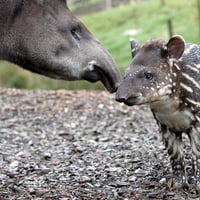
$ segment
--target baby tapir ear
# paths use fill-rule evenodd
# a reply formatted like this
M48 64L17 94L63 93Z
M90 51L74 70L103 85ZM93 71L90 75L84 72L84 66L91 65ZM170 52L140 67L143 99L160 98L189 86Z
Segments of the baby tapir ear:
M179 59L182 55L184 51L185 47L185 41L183 37L179 35L174 35L176 36L171 37L167 44L166 44L168 55L170 58Z
M140 48L140 44L133 39L131 37L130 41L131 51L131 55L133 59L137 53L138 52Z

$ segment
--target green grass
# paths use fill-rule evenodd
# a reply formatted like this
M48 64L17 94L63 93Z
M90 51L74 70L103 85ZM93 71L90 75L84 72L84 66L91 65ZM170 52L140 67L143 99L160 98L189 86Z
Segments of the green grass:
M83 7L88 7L97 5L95 4L98 3L98 0L91 0L83 1L81 0L81 1L74 3L70 3L69 1L68 6L71 7L69 8L73 10L80 9Z
M152 38L159 38L167 40L169 38L168 34L167 21L171 18L173 27L173 34L180 34L187 40L185 41L200 44L200 37L198 27L199 20L197 10L196 0L190 0L192 1L184 0L179 1L169 0L165 1L165 5L161 6L161 1L157 0L149 0L138 4L134 3L130 5L117 7L117 8L80 17L80 19L88 28L101 42L110 52L117 63L122 73L123 74L131 59L129 41L129 36L124 36L124 31L131 29L138 29L142 31L133 37L141 43L143 43ZM64 88L71 89L101 89L102 85L100 83L92 84L85 81L66 82L54 80L30 73L26 71L16 67L9 63L5 62L0 62L0 86L5 87L13 87L33 89L33 88L54 89Z
M186 41L190 42L199 43L200 39L198 31L198 17L196 5L196 0L187 1L187 0L178 1L170 0L165 1L167 5L162 6L158 0L148 0L150 1L145 1L139 4L134 3L130 6L122 6L108 11L86 16L81 18L81 19L100 40L104 45L111 53L114 58L122 71L123 71L130 61L130 56L129 37L123 35L124 31L130 29L137 29L142 30L140 34L134 36L134 38L141 43L143 43L151 38L161 38L167 40L169 39L167 22L170 18L172 20L173 30L173 34L179 34L183 35Z

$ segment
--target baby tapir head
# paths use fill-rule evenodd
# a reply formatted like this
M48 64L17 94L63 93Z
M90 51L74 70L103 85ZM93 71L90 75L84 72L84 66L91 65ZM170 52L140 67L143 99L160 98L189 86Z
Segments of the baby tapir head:
M181 57L184 51L185 45L184 39L180 36L174 36L167 42L160 40L152 40L148 42L141 46L135 41L131 39L131 50L133 59L130 65L126 71L125 76L120 85L117 91L116 96L116 101L123 102L129 106L141 104L150 104L157 101L161 100L167 96L172 95L173 89L172 89L176 84L176 74L172 71L172 67L173 63Z

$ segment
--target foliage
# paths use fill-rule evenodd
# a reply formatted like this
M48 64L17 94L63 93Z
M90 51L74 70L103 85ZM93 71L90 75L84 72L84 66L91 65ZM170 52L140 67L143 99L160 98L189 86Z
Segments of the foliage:
M173 34L179 34L183 35L187 42L199 43L200 41L198 30L198 24L197 1L193 0L189 1L185 0L179 1L170 0L166 1L164 5L161 4L161 1L150 0L139 3L132 2L132 4L118 7L113 9L95 13L80 17L81 20L89 29L103 44L110 52L117 63L123 75L125 69L128 65L131 58L130 54L129 39L130 36L124 36L124 31L132 29L140 31L140 33L133 36L136 40L142 43L152 38L159 38L167 40L168 38L168 32L167 21L171 18L173 27ZM101 83L91 84L84 81L66 82L54 80L36 75L16 67L9 63L5 62L0 62L0 85L4 87L13 87L33 89L33 88L56 89L62 88L73 89L97 89L102 88Z

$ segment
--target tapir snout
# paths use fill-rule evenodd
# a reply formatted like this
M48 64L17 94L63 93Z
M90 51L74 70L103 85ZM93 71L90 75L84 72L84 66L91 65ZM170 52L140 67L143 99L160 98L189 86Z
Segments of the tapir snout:
M66 5L64 0L55 1L57 0L15 0L17 1L8 0L0 2L0 59L9 61L33 72L38 73L53 78L67 80L86 80L93 82L100 80L110 93L116 91L118 83L120 80L120 74L114 61L109 53L78 19L74 17Z
M138 101L142 95L142 94L138 92L134 93L133 94L133 89L131 89L135 86L132 85L131 79L124 79L118 87L115 98L116 100L117 101L121 103L125 103L126 105L130 106L134 105L138 103Z

